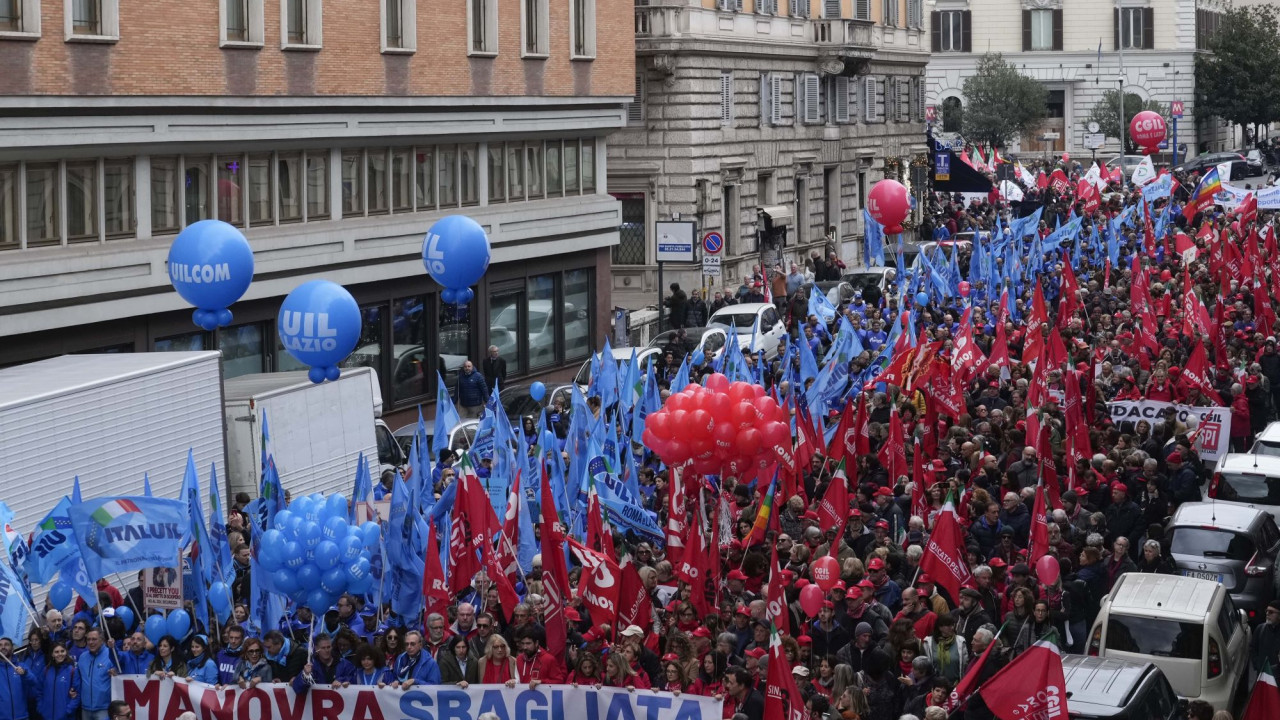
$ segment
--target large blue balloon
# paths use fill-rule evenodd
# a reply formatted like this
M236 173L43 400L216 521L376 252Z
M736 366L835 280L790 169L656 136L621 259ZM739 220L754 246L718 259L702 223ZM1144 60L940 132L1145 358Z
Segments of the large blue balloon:
M220 615L231 609L232 597L229 587L223 582L217 581L210 584L208 591L208 602ZM117 610L117 616L119 616L119 610Z
M341 553L341 562L350 562L355 560L361 556L363 549L363 543L361 538L349 536L344 538L338 543Z
M314 561L318 568L322 570L327 570L337 565L341 558L341 551L338 545L332 541L328 540L323 540L315 547L314 557Z
M115 609L115 616L121 620L127 632L132 632L135 619L134 613L129 606L125 605Z
M380 543L381 530L378 523L371 521L366 521L361 527L362 539L365 547L372 550L379 547Z
M144 626L144 633L147 639L151 641L153 645L157 643L168 633L166 619L163 615L152 615L147 620Z
M530 387L530 395L532 399L538 402L541 402L545 396L546 390L545 385L540 382L533 382Z
M320 583L320 587L328 593L335 596L339 595L344 592L347 584L347 575L343 568L339 567L333 567L322 574Z
M299 534L299 542L306 548L313 548L318 545L322 538L322 531L319 525L313 522L305 522L300 529Z
M296 573L289 570L280 570L273 573L271 578L273 583L279 592L289 596L300 589L298 582Z
M312 590L319 587L321 579L321 572L314 564L305 564L296 570L296 579L299 587L308 591Z
M346 536L346 529L348 525L345 517L331 517L323 522L322 530L322 534L325 539L332 540L336 540Z
M197 308L193 314L193 322L208 331L232 323L232 313L226 308L241 298L252 282L254 271L254 261L252 249L241 231L228 223L218 220L202 220L188 226L176 237L171 245L167 262L171 284L182 298Z
M441 295L445 302L465 304L471 300L473 294L470 288L486 273L490 260L490 244L484 229L468 216L452 215L440 219L430 227L423 242L422 255L424 264L431 277L446 289Z
M73 590L68 584L58 581L51 586L48 597L51 605L55 608L62 609L71 603L73 595Z
M172 611L168 614L166 622L167 634L179 640L184 639L191 628L191 619L189 614L183 609L177 609Z
M337 379L340 373L338 365L348 357L360 339L361 329L361 316L359 306L349 292L338 284L324 280L313 280L297 287L286 297L279 312L277 325L280 339L287 352L298 361L310 367L309 378L316 383Z
M296 541L287 541L285 547L285 559L284 563L287 568L298 569L305 563L304 549L301 543Z
M314 614L319 615L323 615L333 604L335 595L328 592L321 588L316 588L307 593L305 605L311 609Z

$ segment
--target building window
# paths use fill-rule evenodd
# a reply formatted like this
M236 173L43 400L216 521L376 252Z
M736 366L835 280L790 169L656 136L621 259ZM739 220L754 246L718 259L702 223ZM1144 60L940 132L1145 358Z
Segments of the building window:
M471 338L473 334L474 319L470 312L474 304L457 305L440 302L436 324L438 360L437 367L446 384L449 393L456 401L457 375L463 364L471 354Z
M962 11L940 11L932 13L932 48L934 52L971 52L971 12L966 10Z
M564 360L570 361L587 357L590 351L590 327L593 310L591 286L592 272L587 269L565 271L563 279L564 297L564 309L567 316L564 326Z
M595 138L586 138L582 141L581 150L581 186L584 194L592 194L596 191Z
M522 0L522 56L546 56L549 51L548 34L549 36L548 19L549 13L548 0Z
M256 47L262 46L264 39L264 0L221 0L222 24L222 34L220 40L222 46L250 45Z
M596 37L595 0L570 0L570 18L572 31L571 42L572 57L581 59L594 58L596 54Z
M247 182L248 198L248 221L250 226L272 225L275 221L274 204L275 195L272 174L272 157L270 153L262 153L249 155L245 177Z
M960 132L962 125L963 106L960 98L951 96L944 99L942 103L942 128L944 132Z
M206 158L198 158L184 157L185 225L189 225L198 221L212 218L212 210L210 198L211 181L210 176L210 161Z
M222 329L217 333L218 347L222 354L224 378L231 378L244 375L264 372L266 357L263 339L264 327L260 322ZM276 354L287 356L287 353L280 352Z
M181 185L179 181L180 171L177 157L151 157L150 162L151 224L153 235L179 231L181 224L178 195Z
M393 402L400 402L415 398L428 396L434 384L435 368L427 365L425 345L430 334L427 330L427 296L415 296L393 300L391 304L392 317L391 396Z
M397 148L392 150L391 161L391 202L393 212L405 212L413 210L414 188L412 161L413 153L411 148Z
M564 190L566 196L580 195L579 141L575 139L564 140L563 150Z
M854 0L854 19L869 21L872 19L871 14L871 0Z
M240 226L244 220L244 184L243 180L244 172L241 156L220 156L218 160L217 181L218 219L233 225Z
M97 164L94 160L86 162L68 162L65 169L67 216L67 237L69 243L98 242L97 194L98 190L97 175Z
M309 151L305 153L305 158L307 178L306 189L306 220L328 220L330 215L329 204L329 192L330 182L328 165L329 155L327 150L322 149L317 151Z
M382 0L382 51L389 53L411 53L416 51L416 0Z
M503 143L493 142L488 144L486 151L487 155L488 199L490 203L506 201L506 179L505 165L506 149Z
M388 313L384 306L376 305L361 305L360 310L362 318L361 335L356 348L339 366L346 368L359 367L369 367L378 372L380 376L386 377L385 370L382 366L383 319Z
M545 143L546 188L548 197L559 197L563 195L562 151L562 143L558 140L550 140Z
M923 25L923 0L908 0L907 5L907 21L908 27L915 29L920 29Z
M135 179L135 164L132 158L125 159L108 159L104 161L103 179L104 195L103 221L106 240L135 236L137 225Z
M542 144L536 142L527 144L525 148L526 164L525 162L526 175L527 197L531 200L544 198L544 160Z
M459 146L459 192L462 206L479 204L479 196L478 192L479 184L478 172L479 167L478 144L464 144Z
M507 144L507 170L509 197L512 201L525 200L525 157L523 145L519 143Z
M66 41L112 42L119 39L119 0L63 0L64 18L64 33ZM24 8L29 11L34 9L31 3L24 2Z
M365 210L363 184L364 174L364 163L363 152L359 150L343 150L341 158L342 166L341 170L342 178L342 212L344 217L363 215Z
M521 338L525 336L521 315L521 306L525 304L525 293L523 289L495 292L491 297L489 305L489 343L498 347L500 356L507 360L509 374L520 375L525 373L528 352L521 352Z
M102 35L102 15L101 0L72 0L72 30L74 35L88 35L95 36Z
M468 13L467 17L468 33L470 38L469 53L475 55L490 55L498 53L497 30L497 0L467 0Z
M733 76L732 71L722 71L720 79L720 123L722 127L731 127L733 122Z
M1127 7L1125 8L1116 8L1114 12L1115 48L1119 50L1123 44L1123 49L1154 49L1154 32L1153 9L1148 7Z
M457 153L456 146L447 145L437 147L438 191L440 208L458 207L457 160Z
M626 110L627 126L639 126L644 124L644 77L643 73L637 73L635 77L635 91L631 102L627 104Z
M39 36L41 31L40 14L40 0L0 0L0 36L11 33L35 36Z
M26 224L26 247L36 247L60 244L60 229L58 163L28 163L25 168Z
M0 251L20 248L19 222L20 214L19 203L20 199L19 176L19 166L15 164L0 165Z
M1196 12L1196 47L1200 50L1211 50L1219 32L1222 17L1222 13L1213 10L1198 8Z
M366 186L367 210L369 215L388 214L390 206L389 174L387 167L388 148L375 148L367 151L366 170Z
M790 4L793 17L810 17L810 0L791 0ZM742 9L741 0L736 0L736 9L741 12Z
M132 159L92 159L59 162L0 164L0 250L44 247L78 243L95 243L107 239L131 237L136 233L136 195L134 189L134 164Z
M206 349L208 337L206 333L200 332L182 334L158 338L154 342L154 352L172 352L201 351Z
M647 258L647 205L644 193L629 193L627 194L613 194L614 198L620 201L622 222L619 228L619 244L614 246L611 251L611 260L613 265L645 265Z
M528 311L528 329L526 347L530 371L554 365L556 361L556 340L557 328L571 320L568 308L564 308L565 317L557 318L557 307L555 301L555 275L547 274L528 278L527 283Z
M416 148L415 195L416 208L420 210L426 209L430 210L437 208L437 203L434 180L435 176L435 167L434 160L435 156L434 147Z
M279 211L279 219L281 223L299 222L303 220L304 190L305 186L302 179L302 153L281 153L277 155L276 165Z
M322 45L322 0L281 0L281 11L282 47L287 48L316 48Z
M1028 12L1030 16L1029 30L1031 38L1030 50L1051 50L1053 37L1053 10L1033 10Z
M899 23L899 0L884 0L882 20L884 25L891 27L897 27Z

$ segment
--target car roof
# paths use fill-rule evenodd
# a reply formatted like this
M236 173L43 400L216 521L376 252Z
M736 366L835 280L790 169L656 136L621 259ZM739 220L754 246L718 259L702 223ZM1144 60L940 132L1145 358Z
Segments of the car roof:
M1154 669L1154 665L1148 662L1138 662L1107 657L1064 654L1062 660L1070 711L1088 716L1107 716L1126 706L1133 694L1145 679Z
M1280 477L1280 456L1266 455L1251 453L1231 453L1222 457L1214 470L1221 472L1244 473L1274 477Z
M757 312L766 308L777 308L773 303L741 303L733 305L729 305L716 311L711 317L713 318L720 315L729 315L742 313Z
M1244 505L1210 502L1183 503L1178 509L1170 522L1170 527L1185 526L1209 526L1235 532L1247 532L1258 520L1260 516L1270 516L1266 511Z
M1143 573L1126 573L1119 578L1110 596L1110 612L1123 615L1156 616L1167 619L1203 622L1221 586L1218 582L1183 576Z
M1256 440L1260 440L1268 442L1276 442L1280 443L1280 421L1275 421L1267 424L1265 428L1256 436Z

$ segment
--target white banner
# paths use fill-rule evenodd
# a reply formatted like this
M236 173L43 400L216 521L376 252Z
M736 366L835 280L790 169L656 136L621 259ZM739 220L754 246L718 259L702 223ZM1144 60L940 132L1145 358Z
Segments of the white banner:
M219 690L210 685L180 680L151 680L137 675L112 678L112 698L126 702L133 712L133 720L170 720L189 710L202 720L471 720L492 711L505 720L560 720L571 716L580 720L606 720L618 718L643 718L647 720L721 720L722 701L686 693L676 696L669 692L546 685L531 689L525 684L513 688L497 685L472 685L464 690L452 685L416 686L407 691L363 686L340 688L319 684L300 696L286 684L268 683L249 689L230 687Z
M1139 400L1135 401L1117 401L1107 403L1112 422L1116 424L1137 422L1145 419L1153 426L1163 420L1163 412L1171 407L1176 411L1178 420L1189 427L1195 434L1195 448L1202 460L1215 461L1228 452L1231 424L1231 413L1229 408L1217 407L1196 407L1160 401Z

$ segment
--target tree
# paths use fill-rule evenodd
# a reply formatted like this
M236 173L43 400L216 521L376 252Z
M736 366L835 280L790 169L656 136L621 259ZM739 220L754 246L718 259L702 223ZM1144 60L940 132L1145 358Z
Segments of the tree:
M1145 101L1139 96L1133 93L1125 93L1124 109L1125 113L1124 126L1119 125L1119 90L1108 90L1092 108L1086 122L1096 122L1099 126L1099 130L1105 137L1114 138L1124 137L1124 154L1133 154L1137 152L1137 146L1129 135L1128 131L1129 125L1134 116L1140 112L1149 110L1167 117L1167 108L1158 101L1149 100Z
M1047 89L1039 82L1023 75L999 53L987 53L980 59L976 73L965 80L963 90L967 102L961 119L966 140L996 146L1005 146L1015 138L1033 133L1045 116L1047 104Z
M1274 5L1267 4L1227 10L1218 26L1223 30L1211 38L1209 44L1212 54L1196 54L1197 117L1216 117L1241 125L1258 127L1280 119L1280 85L1275 80L1275 71L1280 65L1280 15Z

